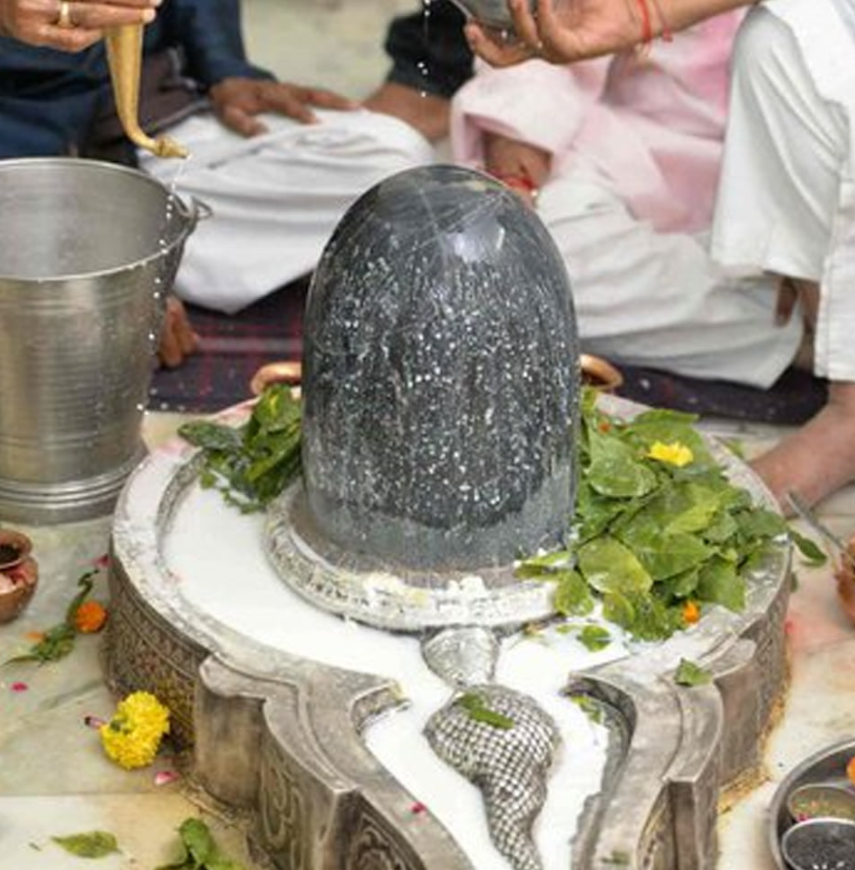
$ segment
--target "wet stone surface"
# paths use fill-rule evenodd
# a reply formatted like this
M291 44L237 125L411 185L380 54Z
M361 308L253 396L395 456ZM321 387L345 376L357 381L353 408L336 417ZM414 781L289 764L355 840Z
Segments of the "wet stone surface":
M307 304L304 382L304 465L310 514L320 534L349 552L373 556L392 566L442 571L506 565L519 554L562 544L574 504L574 443L578 412L578 347L569 281L560 255L539 219L502 185L476 172L436 165L400 173L372 189L353 206L338 227L315 274Z

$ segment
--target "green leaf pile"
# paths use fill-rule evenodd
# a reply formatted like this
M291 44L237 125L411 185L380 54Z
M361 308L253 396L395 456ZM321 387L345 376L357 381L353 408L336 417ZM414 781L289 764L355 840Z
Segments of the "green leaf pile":
M158 870L246 870L243 865L224 856L215 842L207 825L199 818L187 818L178 829L180 840L180 854L176 861L158 868Z
M202 469L199 479L203 487L219 489L229 503L246 513L263 510L300 472L301 404L292 397L290 387L279 383L266 388L256 403L247 422L239 428L209 421L192 421L181 426L178 431L183 438L202 450Z
M559 615L574 617L590 614L596 599L602 600L604 616L640 640L663 640L686 625L682 609L688 601L715 603L737 612L745 608L747 572L763 558L770 541L788 532L781 515L754 505L750 493L731 484L695 427L696 416L672 411L650 410L630 420L617 419L597 408L594 392L584 395L580 447L580 472L573 549L522 561L516 574L522 578L535 578L555 583L554 606ZM678 445L691 451L691 461L681 466L651 457L653 445Z

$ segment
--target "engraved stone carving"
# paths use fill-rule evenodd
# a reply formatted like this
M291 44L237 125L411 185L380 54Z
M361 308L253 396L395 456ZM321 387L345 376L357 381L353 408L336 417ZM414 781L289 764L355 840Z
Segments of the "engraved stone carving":
M426 726L425 733L434 751L450 765L481 789L484 796L491 836L497 848L517 870L540 870L542 864L531 835L532 826L545 801L547 777L560 739L556 723L530 698L500 685L474 686L467 695L458 697L431 717ZM474 698L488 716L479 719L464 701ZM489 714L498 715L503 726L489 722Z

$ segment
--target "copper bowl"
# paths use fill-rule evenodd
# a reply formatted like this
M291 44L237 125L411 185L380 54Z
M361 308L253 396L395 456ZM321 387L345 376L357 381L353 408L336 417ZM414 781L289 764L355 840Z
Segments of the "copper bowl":
M622 374L614 365L602 358L587 354L580 354L580 364L583 383L603 392L612 392L620 387L624 381Z
M32 549L32 542L25 534L12 530L6 530L0 529L0 572L18 565L28 556Z
M613 365L604 359L588 354L582 354L579 359L583 383L605 392L612 392L621 386L624 380L620 371ZM302 379L302 364L298 361L282 361L266 364L257 370L250 383L250 390L253 396L259 396L267 386L276 383L283 383L294 386L299 385Z
M39 575L37 563L31 555L32 543L26 535L12 530L0 530L0 623L6 623L16 618L27 604L34 594Z
M282 383L293 386L298 386L302 379L302 364L298 361L281 361L267 364L258 369L252 378L250 384L250 390L253 396L259 396L267 386L277 383Z

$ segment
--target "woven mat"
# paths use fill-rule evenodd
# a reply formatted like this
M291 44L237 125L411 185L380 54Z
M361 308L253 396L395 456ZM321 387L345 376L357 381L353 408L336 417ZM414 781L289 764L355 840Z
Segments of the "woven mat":
M283 288L234 316L229 316L188 305L191 321L201 340L201 350L176 370L158 370L153 377L149 409L205 414L217 411L245 400L249 395L249 383L257 368L270 361L301 359L303 315L308 279ZM667 408L744 421L777 424L799 424L813 416L826 401L826 383L805 373L790 368L769 391L718 381L697 380L651 369L623 366L617 363L626 380L618 395L650 406Z

